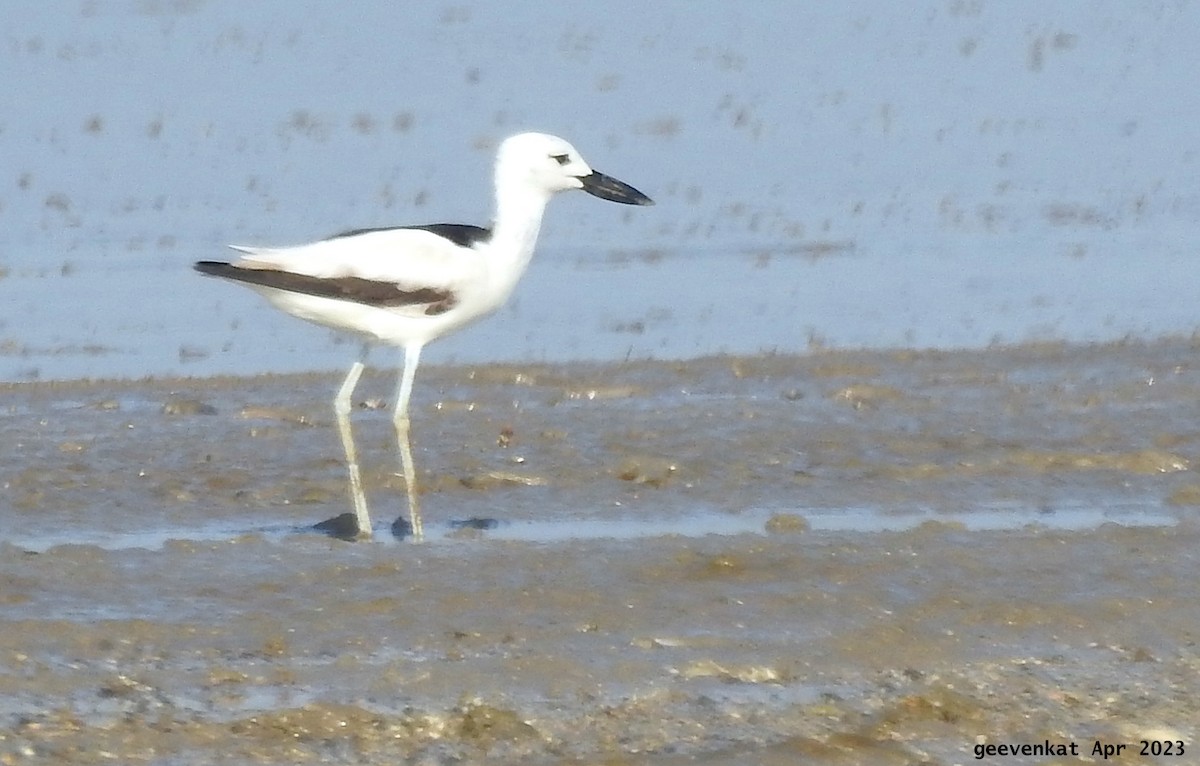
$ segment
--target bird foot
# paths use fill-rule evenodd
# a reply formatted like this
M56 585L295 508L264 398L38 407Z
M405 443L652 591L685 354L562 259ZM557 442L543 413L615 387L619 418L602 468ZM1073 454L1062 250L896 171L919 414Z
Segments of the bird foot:
M347 512L313 525L313 530L334 538L352 542L371 538L370 530L361 530L357 522L357 516L353 513Z

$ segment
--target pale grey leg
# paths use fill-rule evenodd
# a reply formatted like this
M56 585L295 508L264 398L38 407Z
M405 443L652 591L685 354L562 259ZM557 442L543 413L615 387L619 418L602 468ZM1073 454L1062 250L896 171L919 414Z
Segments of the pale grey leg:
M409 402L423 344L414 344L406 347L404 365L399 384L393 421L395 427L407 492L408 504L414 542L421 542L423 538L423 522L420 514L414 462L410 442Z
M352 395L364 369L367 352L365 348L362 357L351 368L334 400L334 408L339 432L344 449L349 472L350 488L355 514L358 539L369 539L372 535L372 529L350 422L350 414L352 407Z

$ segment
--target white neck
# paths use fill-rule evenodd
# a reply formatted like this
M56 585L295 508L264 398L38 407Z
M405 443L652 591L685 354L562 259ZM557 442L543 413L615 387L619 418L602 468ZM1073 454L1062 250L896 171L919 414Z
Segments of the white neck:
M498 178L497 189L496 212L488 256L489 266L496 278L494 284L507 295L515 285L531 260L539 233L543 215L551 194L523 184L500 184Z

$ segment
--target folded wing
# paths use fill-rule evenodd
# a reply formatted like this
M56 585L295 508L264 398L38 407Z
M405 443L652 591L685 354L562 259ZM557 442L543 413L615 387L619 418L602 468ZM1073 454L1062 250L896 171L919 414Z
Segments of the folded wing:
M452 309L463 286L482 278L482 262L474 247L487 241L490 231L476 227L440 224L434 226L357 230L309 244L286 248L232 247L245 255L234 263L200 261L194 267L202 273L225 278L259 287L336 299L387 308L411 307L421 314L436 315Z

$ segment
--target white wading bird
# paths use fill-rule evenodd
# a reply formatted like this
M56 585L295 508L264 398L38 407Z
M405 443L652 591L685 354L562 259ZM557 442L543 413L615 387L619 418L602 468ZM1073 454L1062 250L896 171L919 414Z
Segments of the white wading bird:
M349 371L333 402L337 423L348 466L354 511L352 537L370 538L372 529L350 423L351 397L374 342L402 347L406 355L393 419L401 457L413 538L420 542L423 532L409 432L409 400L421 352L426 343L495 311L505 303L531 260L546 205L557 192L579 188L599 198L625 204L650 205L652 200L629 185L593 170L568 141L536 132L509 137L500 145L495 167L496 213L491 229L461 224L443 224L353 230L310 244L281 248L233 247L245 255L234 263L201 261L194 266L201 273L245 283L287 313L331 328L366 336L362 354Z

